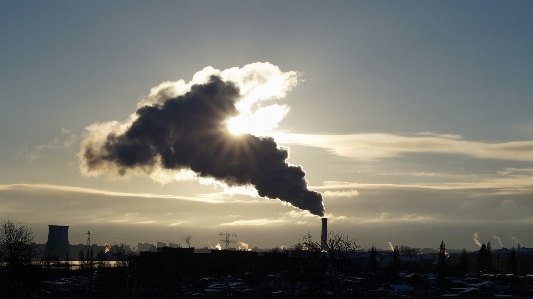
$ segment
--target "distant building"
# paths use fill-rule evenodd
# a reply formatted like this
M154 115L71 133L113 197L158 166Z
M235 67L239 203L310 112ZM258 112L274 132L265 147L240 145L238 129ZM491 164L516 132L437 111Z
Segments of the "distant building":
M155 245L150 243L138 243L138 251L141 252L157 252L157 249Z

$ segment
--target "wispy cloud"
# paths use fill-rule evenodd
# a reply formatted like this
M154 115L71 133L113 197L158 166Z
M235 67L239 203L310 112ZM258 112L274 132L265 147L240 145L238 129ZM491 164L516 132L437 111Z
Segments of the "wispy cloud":
M279 219L253 219L251 220L239 220L231 222L224 223L220 223L220 225L225 226L258 226L269 225L280 224L286 222L285 220Z
M433 184L389 184L367 183L359 183L332 181L325 181L322 186L309 186L309 188L313 190L327 192L328 190L357 189L384 189L397 188L420 189L448 190L475 189L503 190L519 192L533 192L533 176L516 176L496 178L487 178L482 180L467 182L457 182Z
M182 224L189 222L187 221L181 221L177 222L174 222L168 225L171 226L178 226Z
M131 197L150 198L171 199L200 202L211 203L223 203L223 201L218 199L209 198L209 194L200 194L196 197L192 197L171 195L166 195L142 193L132 193L108 191L104 190L67 186L40 184L12 184L10 185L0 185L0 190L24 189L22 188L38 190L63 191L87 194L101 195L121 197Z
M301 217L308 218L316 218L317 216L312 214L307 211L297 210L292 210L283 214L286 215L282 218L285 219L285 217L294 218L303 218Z
M459 140L463 139L461 135L451 134L439 134L431 132L418 132L420 133L415 133L415 135L427 136L432 137L444 138L445 139Z
M393 173L378 173L375 175L382 176L406 176L425 177L433 177L442 176L442 174L438 173L430 172L432 173L424 172L395 172Z
M409 153L431 153L464 155L477 158L522 161L533 161L533 141L522 141L499 143L491 143L461 140L457 135L446 134L442 135L427 135L431 133L422 133L422 137L409 137L390 134L363 134L341 135L320 135L277 133L273 135L280 144L295 144L323 148L336 155L366 160L395 157Z
M384 213L374 214L368 215L364 217L358 216L337 216L333 217L330 221L332 223L346 222L354 224L382 223L419 222L428 222L437 220L433 215L429 214L424 215L415 213L407 214L394 214L383 212Z
M327 198L332 197L354 197L359 195L359 192L356 190L349 190L345 191L326 191L322 193L323 197Z
M533 170L532 168L526 169L508 168L505 168L504 170L496 172L500 175L516 176L523 175L533 175Z
M74 134L72 129L67 129L63 128L61 131L61 136L53 138L44 144L37 145L31 149L27 147L23 147L17 154L17 157L22 157L27 163L31 163L45 156L46 150L70 150L74 149L79 139L79 135L75 133Z

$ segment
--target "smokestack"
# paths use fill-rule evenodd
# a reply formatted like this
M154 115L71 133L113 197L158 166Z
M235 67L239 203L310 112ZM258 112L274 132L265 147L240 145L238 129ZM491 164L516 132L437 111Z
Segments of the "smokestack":
M69 226L49 225L49 230L48 239L43 258L52 257L56 257L60 260L65 260L70 259L70 249L68 237L68 230Z
M327 218L322 218L322 227L321 240L321 244L322 250L327 250Z

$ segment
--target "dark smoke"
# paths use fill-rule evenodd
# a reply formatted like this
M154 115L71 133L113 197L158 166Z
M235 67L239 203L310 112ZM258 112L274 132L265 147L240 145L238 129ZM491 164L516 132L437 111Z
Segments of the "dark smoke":
M298 208L307 210L316 215L323 216L324 210L321 194L308 190L304 171L298 166L289 165L285 162L289 155L287 149L279 149L273 138L259 137L247 134L237 136L230 134L223 123L229 118L239 114L235 104L239 97L239 90L232 82L224 81L219 76L211 76L209 82L192 86L190 91L183 95L152 106L143 106L136 111L138 117L124 134L109 133L103 148L97 149L90 146L84 148L83 157L86 161L89 171L96 171L110 163L115 164L120 175L125 175L128 170L139 168L149 172L159 165L166 169L176 170L189 168L202 177L211 177L231 185L254 185L260 196L283 200Z
M190 247L190 241L192 237L191 235L186 235L185 240L189 247Z

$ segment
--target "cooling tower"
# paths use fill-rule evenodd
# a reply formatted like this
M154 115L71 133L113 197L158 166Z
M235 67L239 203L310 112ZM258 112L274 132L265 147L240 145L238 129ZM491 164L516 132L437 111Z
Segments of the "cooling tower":
M72 259L70 255L70 249L68 237L68 230L69 226L49 225L49 230L48 239L43 257L45 259L49 257L53 258L57 257L59 260L63 260Z
M321 244L322 250L327 250L327 218L322 218L322 225L321 240Z

